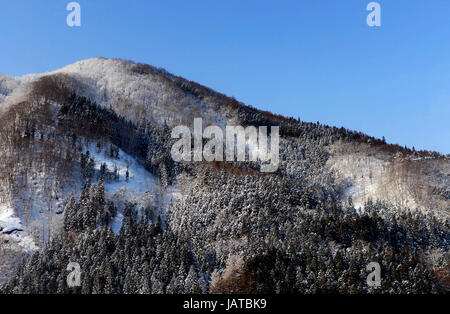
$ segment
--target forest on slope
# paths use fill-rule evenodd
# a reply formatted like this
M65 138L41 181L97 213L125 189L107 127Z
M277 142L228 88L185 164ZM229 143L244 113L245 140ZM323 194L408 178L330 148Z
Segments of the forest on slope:
M261 111L199 85L150 66L117 60L86 60L94 74L82 77L84 64L76 64L61 72L25 79L26 87L4 101L1 117L0 142L3 162L1 172L2 203L8 199L14 204L25 189L34 190L29 177L44 176L49 202L38 208L52 214L58 222L41 242L39 250L18 253L1 242L0 253L11 261L22 260L14 272L8 271L8 279L0 289L1 293L446 293L449 288L449 204L448 157L435 152L419 151L394 145L358 132L284 117ZM219 124L231 121L246 125L280 126L280 165L276 173L262 174L258 162L229 162L175 163L171 157L170 127L182 122L190 125L194 116ZM86 152L87 142L109 151L112 157L119 149L132 157L160 181L160 194L172 184L180 189L181 197L163 207L162 202L140 204L126 195L109 198L104 183L114 179L114 171L95 170ZM397 202L388 194L379 192L359 198L356 207L349 192L348 174L362 174L365 168L355 162L344 168L335 158L349 159L350 154L362 147L361 155L390 163L395 159L416 164L420 171L407 172L409 180L402 180L413 186L420 178L432 196L424 199L413 193L409 197L418 203ZM82 270L82 285L77 288L66 287L67 267L68 262L79 262ZM382 285L377 289L368 287L366 265L375 261L381 265ZM29 207L21 206L17 215L33 221L35 214ZM110 79L111 72L125 73L127 80ZM120 214L123 218L119 230L114 230L113 222ZM420 165L425 162L437 162L440 166L429 168ZM426 181L420 173L423 169L431 169ZM391 171L393 180L399 177L399 172ZM129 90L132 76L136 90ZM25 96L17 103L18 95Z

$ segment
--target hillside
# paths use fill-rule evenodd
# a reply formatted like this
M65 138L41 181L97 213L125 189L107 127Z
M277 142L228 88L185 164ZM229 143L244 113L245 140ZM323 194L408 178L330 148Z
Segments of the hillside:
M448 291L448 268L450 196L450 158L436 152L420 151L394 145L359 132L294 119L259 110L198 84L151 66L117 59L94 58L78 62L53 72L15 77L0 74L0 154L3 161L0 173L0 282L5 293L213 293L217 292L360 293L375 292L365 285L365 266L375 259L383 266L382 292L393 293ZM191 126L195 117L202 117L205 125L214 124L223 127L228 124L280 127L280 165L275 173L261 174L259 162L175 162L171 157L171 129L180 124ZM64 285L68 260L79 262L85 274L81 288L71 290Z

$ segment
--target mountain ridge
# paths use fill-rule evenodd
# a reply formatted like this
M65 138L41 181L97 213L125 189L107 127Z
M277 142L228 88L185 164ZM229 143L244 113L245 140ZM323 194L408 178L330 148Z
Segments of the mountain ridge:
M163 233L166 240L178 237L189 239L189 264L194 265L197 278L207 281L200 289L225 289L228 278L221 271L247 266L247 271L259 263L259 253L268 242L287 261L291 248L300 244L291 239L314 241L310 236L317 234L325 238L323 248L333 255L337 246L349 260L353 258L344 251L349 247L358 247L360 241L380 246L384 251L385 235L396 246L403 247L406 243L426 252L437 268L448 252L447 233L431 232L438 243L429 249L427 241L403 228L411 219L417 224L435 225L445 230L450 211L449 185L450 175L449 158L436 152L418 151L394 145L359 132L313 123L309 123L259 110L206 87L148 65L117 59L94 58L81 61L52 72L26 75L19 78L0 76L0 120L0 134L1 156L5 162L0 172L1 204L8 204L8 216L2 221L20 221L25 228L12 234L0 233L0 240L9 244L6 254L11 262L0 266L0 273L10 273L22 242L34 240L40 254L46 254L44 248L64 236L87 238L104 234L101 228L112 227L119 242L126 228L132 235L135 221L145 217L154 229L147 234L150 238ZM274 174L261 175L258 163L175 163L170 156L170 128L180 124L191 126L195 117L202 117L206 124L216 124L222 127L228 124L280 126L280 167ZM156 290L175 289L170 281L162 278L153 281ZM330 231L345 226L353 236L335 234ZM364 232L364 222L369 230L379 230L384 236ZM320 227L322 218L329 222L329 232ZM254 268L250 273L259 280L264 280ZM405 235L399 238L394 234L404 229ZM246 260L242 257L246 251L252 252ZM275 289L271 283L265 283L267 289ZM404 221L402 227L397 227L397 220ZM308 221L312 221L313 230L308 229ZM292 221L299 221L301 231ZM132 186L140 188L130 193ZM17 239L19 246L12 245Z

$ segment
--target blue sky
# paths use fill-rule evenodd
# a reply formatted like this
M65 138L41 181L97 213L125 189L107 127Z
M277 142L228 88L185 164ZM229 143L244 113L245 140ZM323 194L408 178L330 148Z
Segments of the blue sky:
M251 0L131 1L78 0L82 10L81 28L69 28L66 23L66 5L71 1L57 0L15 0L0 2L0 72L15 75L53 70L82 59L99 56L123 58L162 67L173 73L201 83L256 107L307 121L314 121L361 131L377 137L386 136L387 142L450 153L450 0L381 0L381 28L370 28L366 23L368 0L255 1Z

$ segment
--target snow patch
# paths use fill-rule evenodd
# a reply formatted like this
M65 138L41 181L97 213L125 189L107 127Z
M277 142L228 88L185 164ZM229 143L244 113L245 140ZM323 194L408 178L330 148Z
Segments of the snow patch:
M5 238L9 240L13 240L17 241L20 246L26 251L30 252L38 249L33 240L31 236L27 235L21 222L20 218L14 214L14 210L10 207L4 204L0 204L0 235Z
M159 213L162 219L165 220L165 210L169 204L179 198L181 194L178 188L170 185L162 189L160 180L144 168L137 160L120 149L118 152L118 158L113 158L105 151L96 147L96 146L90 143L85 150L85 154L88 150L90 155L94 160L94 169L99 172L102 164L106 164L108 171L113 172L115 168L119 176L119 180L106 181L104 184L106 197L113 200L118 196L123 199L136 203L138 209L147 207L150 203L156 205L160 209ZM123 214L119 211L113 221L111 226L115 232L119 232L123 219ZM128 180L126 176L128 170Z

